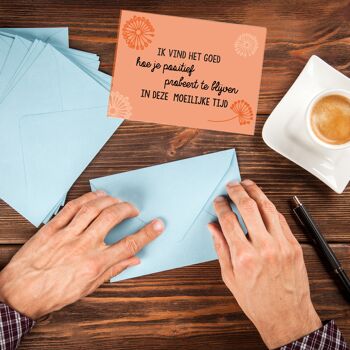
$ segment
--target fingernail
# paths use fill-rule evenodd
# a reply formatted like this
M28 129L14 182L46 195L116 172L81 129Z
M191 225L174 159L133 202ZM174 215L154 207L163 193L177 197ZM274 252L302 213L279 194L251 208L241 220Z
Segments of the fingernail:
M153 221L152 225L154 230L159 232L163 231L165 226L164 227L164 223L159 219L157 219Z
M130 263L129 267L135 266L140 264L141 263L140 259L135 259L134 261Z
M225 197L221 196L217 196L219 197L216 197L214 201L217 202L222 202L226 200Z
M239 185L239 182L237 181L229 181L231 182L227 183L227 187L233 187Z
M210 232L214 240L215 237L214 236L214 231L211 225L209 223L208 225L208 229Z
M242 181L243 184L248 185L252 185L255 183L253 181L249 179L246 179Z
M96 195L100 197L105 196L108 194L106 192L101 190L97 190L96 192L95 190Z

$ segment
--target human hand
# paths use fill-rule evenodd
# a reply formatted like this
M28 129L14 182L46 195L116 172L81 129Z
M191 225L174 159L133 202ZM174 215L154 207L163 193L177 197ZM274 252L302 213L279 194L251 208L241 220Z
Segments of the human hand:
M105 245L104 238L111 229L125 219L137 216L139 211L130 204L111 197L100 191L88 193L68 203L47 225L43 227L20 249L10 262L0 273L0 299L14 309L33 319L37 319L46 314L64 307L91 293L105 281L129 267L141 263L135 254L147 244L161 234L164 228L163 223L159 220L154 220L139 231L110 246Z
M214 223L208 225L213 236L216 250L219 258L223 280L234 296L242 309L258 330L263 340L269 349L277 348L314 331L323 326L315 310L310 297L309 283L301 246L295 238L282 214L280 214L259 187L249 180L245 180L241 183L231 183L227 185L228 195L237 207L244 221L249 233L248 237L243 233L236 216L232 211L227 200L223 197L218 197L214 203L220 226Z

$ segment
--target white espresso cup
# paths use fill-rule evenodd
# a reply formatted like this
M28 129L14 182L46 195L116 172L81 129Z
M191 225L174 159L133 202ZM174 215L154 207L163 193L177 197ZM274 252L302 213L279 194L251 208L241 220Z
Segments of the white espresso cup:
M317 102L318 102L323 98L330 95L338 95L346 97L350 100L350 91L342 89L329 89L323 91L315 96L313 98L310 102L306 111L306 118L307 130L309 135L314 142L323 147L329 149L335 150L339 150L344 149L350 147L350 141L340 144L334 144L328 143L322 140L317 136L313 130L312 125L311 117L313 109Z

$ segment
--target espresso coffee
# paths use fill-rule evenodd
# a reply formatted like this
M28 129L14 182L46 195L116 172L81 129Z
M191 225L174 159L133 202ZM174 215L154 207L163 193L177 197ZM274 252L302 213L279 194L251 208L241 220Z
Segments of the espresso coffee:
M323 142L333 145L341 145L350 141L350 99L344 96L336 94L332 94L321 98L313 107L311 111L311 127L315 135Z

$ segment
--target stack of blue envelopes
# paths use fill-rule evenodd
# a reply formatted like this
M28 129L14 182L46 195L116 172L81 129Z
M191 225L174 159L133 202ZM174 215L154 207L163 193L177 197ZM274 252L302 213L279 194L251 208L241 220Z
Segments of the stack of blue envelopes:
M99 58L96 54L70 49L68 43L68 28L46 28L8 29L0 28L0 197L27 219L36 226L47 222L60 208L64 204L67 192L78 177L123 121L118 119L107 118L107 108L110 84L111 80L109 76L99 71Z

